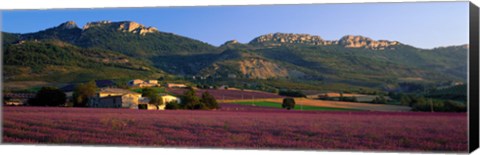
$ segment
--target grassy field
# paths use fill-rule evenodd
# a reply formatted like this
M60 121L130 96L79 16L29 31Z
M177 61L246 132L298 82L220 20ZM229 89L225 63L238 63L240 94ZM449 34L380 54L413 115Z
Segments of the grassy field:
M295 110L310 110L329 111L354 111L355 109L338 108L324 107L312 106L300 105L296 105L294 109ZM277 102L261 101L245 101L243 102L235 102L231 104L235 104L248 105L254 106L273 107L278 108L282 108L281 105L282 104Z
M330 108L335 108L355 110L376 111L383 111L388 112L386 111L404 112L409 111L412 109L410 107L406 106L396 105L382 104L360 103L355 102L333 101L329 101L312 99L302 98L295 98L296 106L296 107L300 105L307 106L317 107ZM284 98L267 98L263 99L258 99L254 101L256 102L268 102L281 103L283 99ZM252 103L252 100L222 100L223 103L236 103L241 102Z

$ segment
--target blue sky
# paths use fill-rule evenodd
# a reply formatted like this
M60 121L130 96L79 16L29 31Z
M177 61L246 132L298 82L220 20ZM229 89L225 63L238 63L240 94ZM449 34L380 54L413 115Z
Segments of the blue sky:
M34 32L55 26L63 22L73 20L81 27L91 21L109 20L114 21L135 21L144 25L156 27L161 31L173 33L203 41L217 46L229 40L235 39L241 42L245 43L260 35L277 32L292 33L303 33L318 35L327 40L336 40L345 35L361 35L376 39L396 40L400 42L422 48L431 48L441 46L468 44L468 2L436 2L434 3L377 3L343 4L290 5L238 6L185 7L135 8L85 9L28 10L11 10L2 12L2 31L19 33Z

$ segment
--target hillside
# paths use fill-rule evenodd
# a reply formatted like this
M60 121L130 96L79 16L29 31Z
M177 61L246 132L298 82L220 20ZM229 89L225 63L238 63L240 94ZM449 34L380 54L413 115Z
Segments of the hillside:
M150 76L154 74L164 74L149 63L141 60L129 57L119 53L97 48L82 48L57 40L43 40L41 41L22 41L18 43L5 46L3 61L4 63L3 74L5 81L44 81L57 83L60 82L75 82L97 79L116 79L136 77Z
M228 42L220 47L228 49L217 57L216 61L198 73L202 76L227 77L233 75L240 78L263 79L284 79L310 81L317 81L325 84L332 83L340 83L365 87L385 88L394 86L401 82L434 83L445 81L457 81L466 82L466 63L468 49L464 46L455 46L431 49L420 49L394 41L377 41L361 36L346 36L337 41L330 41L324 40L317 36L274 33L258 37L247 44L243 44L235 42Z
M86 24L83 28L79 28L74 21L69 21L58 25L58 26L34 33L23 34L19 36L19 40L35 40L54 39L63 41L84 48L99 48L111 50L135 57L149 57L161 55L185 55L209 53L215 53L216 51L215 47L203 42L174 34L162 32L153 27L147 27L138 23L130 21L125 21L115 22L107 21L91 22Z
M53 79L65 82L75 82L103 78L129 78L146 76L157 78L161 75L169 74L184 77L201 76L213 79L212 84L227 84L239 86L265 85L270 88L329 89L336 87L353 88L389 89L403 82L434 84L451 81L466 82L468 46L453 46L430 49L415 48L397 41L377 40L362 36L347 35L336 40L325 40L318 36L306 34L275 33L258 36L247 43L241 43L235 40L229 41L217 48L201 41L169 33L131 21L112 22L108 21L91 22L80 28L72 20L48 29L33 33L17 34L2 32L4 51L4 73L6 81L18 81L36 79Z

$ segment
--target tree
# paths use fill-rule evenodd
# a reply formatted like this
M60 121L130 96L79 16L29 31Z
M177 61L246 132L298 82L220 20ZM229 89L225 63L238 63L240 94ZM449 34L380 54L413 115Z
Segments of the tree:
M166 105L165 109L169 109L173 110L180 109L180 106L178 102L176 101L170 101L172 102L167 102Z
M383 96L378 96L380 97L375 97L374 101L373 99L372 102L372 103L379 104L386 104L387 103L387 99Z
M205 106L209 109L215 109L219 108L219 106L216 100L213 95L212 95L208 92L204 92L202 95L201 99L200 100L201 103L205 104Z
M149 98L149 103L154 105L157 106L162 105L164 104L161 98L161 97L155 89L149 88L146 88L142 89L142 96L145 97Z
M29 104L33 106L57 106L64 105L66 101L66 97L65 93L60 90L56 88L50 87L43 87L36 93L35 97L29 100L28 101Z
M96 83L94 81L90 81L90 82L84 84L80 84L76 86L72 96L73 96L73 103L75 107L87 107L88 105L88 99L95 96L97 89Z
M425 97L421 96L420 97L414 98L412 101L412 110L415 111L430 111L431 109L430 110L430 105L428 105L427 100L426 101Z
M306 97L306 96L303 92L299 91L289 90L281 90L279 93L279 95L293 97Z
M182 104L183 108L188 109L197 109L202 107L197 104L201 104L200 99L200 98L196 96L196 93L194 89L193 88L189 88L186 92L185 91L182 97Z
M446 110L448 111L455 112L466 112L467 110L467 108L465 104L460 103L450 100L446 100L448 101L444 101L444 105Z
M407 95L401 95L400 99L400 103L403 105L406 105L411 106L412 99Z
M295 102L293 98L284 98L282 104L282 108L285 108L289 110L294 108L295 106Z

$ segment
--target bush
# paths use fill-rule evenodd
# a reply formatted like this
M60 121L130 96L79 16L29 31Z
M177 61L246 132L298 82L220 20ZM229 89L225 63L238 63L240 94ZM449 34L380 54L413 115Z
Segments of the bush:
M170 101L172 102L167 102L166 105L165 109L176 110L176 109L180 109L180 106L178 102L176 101Z
M284 98L282 104L282 108L285 108L289 110L294 108L295 106L295 102L293 98Z
M96 84L94 81L90 81L90 82L84 84L80 84L76 86L72 96L73 96L73 106L78 107L87 107L88 99L91 97L95 96L95 95L97 88Z
M446 110L453 112L466 112L467 110L466 105L461 103L456 102L451 100L446 100L448 101L444 101L444 105Z
M34 98L28 100L29 105L36 106L57 106L64 105L66 101L66 95L60 90L56 88L50 87L42 87L37 93Z
M303 92L299 91L289 90L281 90L279 93L279 95L283 96L296 97L306 97L306 96Z
M218 109L219 107L219 106L215 98L214 97L214 96L207 92L204 92L201 97L200 102L204 104L206 108L211 109Z
M162 105L163 105L162 100L160 96L156 90L151 88L145 88L143 89L142 90L142 96L145 97L149 98L149 103L157 106Z
M190 88L183 94L182 99L182 107L185 109L195 109L197 104L200 104L200 98L195 95L196 93L194 89L192 88Z
M373 101L372 99L372 103L377 104L387 104L387 99L383 96L379 96L381 97L376 97Z
M412 106L412 98L410 96L406 95L401 95L400 99L400 103L403 105Z
M178 108L196 110L219 109L219 106L214 96L207 92L203 93L201 98L197 97L194 89L189 89L183 94L182 99L182 103L177 106L173 103L170 103L169 107L166 109L174 109Z
M147 110L148 109L148 105L146 104L138 104L138 109Z

